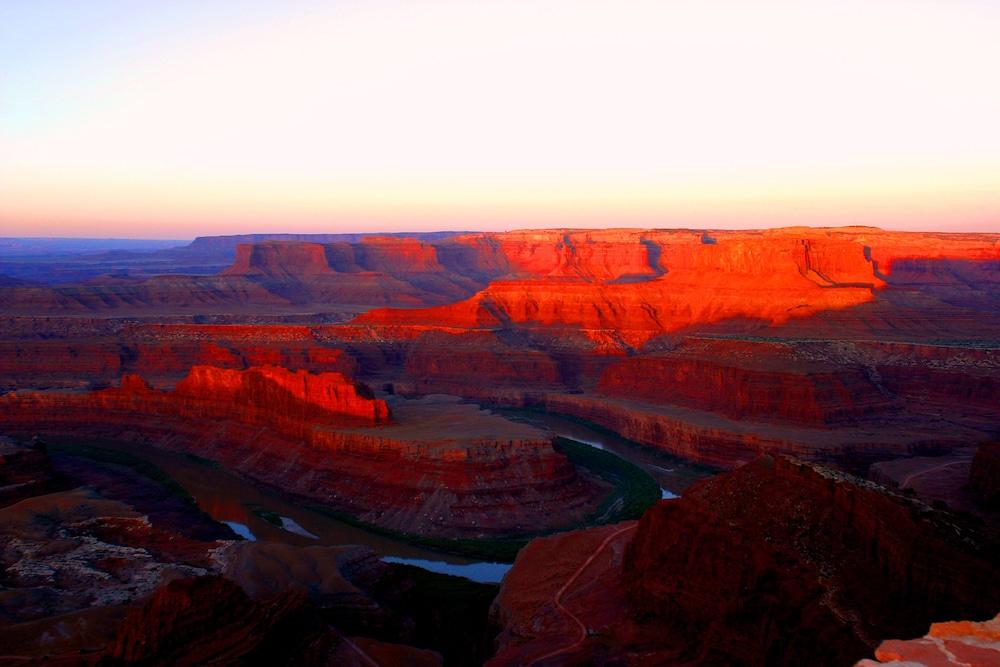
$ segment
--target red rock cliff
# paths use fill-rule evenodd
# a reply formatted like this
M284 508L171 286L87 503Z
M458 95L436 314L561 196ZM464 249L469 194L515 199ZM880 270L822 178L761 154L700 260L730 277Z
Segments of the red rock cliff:
M515 423L454 400L395 401L393 422L387 424L388 406L339 374L313 375L266 367L243 371L198 367L170 393L153 389L137 376L125 376L120 387L89 393L21 392L0 396L0 427L16 433L45 433L134 440L193 453L283 490L319 501L378 525L401 531L451 537L499 535L547 530L578 522L594 509L607 491L605 485L581 476L565 456L555 450L547 433Z
M846 664L863 656L880 636L914 636L934 618L987 616L1000 605L1000 570L988 552L950 523L947 516L883 488L816 466L775 456L691 487L680 501L660 503L644 515L628 553L623 570L633 613L663 620L664 627L687 638L697 659L732 661L747 665L814 664Z

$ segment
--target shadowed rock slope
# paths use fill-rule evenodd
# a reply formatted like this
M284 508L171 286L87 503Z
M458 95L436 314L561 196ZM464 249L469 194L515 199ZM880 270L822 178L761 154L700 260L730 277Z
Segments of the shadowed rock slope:
M845 665L869 655L883 636L917 636L934 619L991 617L1000 606L1000 575L996 547L983 544L947 514L873 484L820 466L770 456L688 488L681 500L662 502L648 511L635 529L626 524L559 536L560 548L554 552L540 539L523 550L493 609L503 631L494 665L527 664L561 650L547 665L567 661L619 661L625 664L798 665L804 664ZM574 616L587 632L575 631Z

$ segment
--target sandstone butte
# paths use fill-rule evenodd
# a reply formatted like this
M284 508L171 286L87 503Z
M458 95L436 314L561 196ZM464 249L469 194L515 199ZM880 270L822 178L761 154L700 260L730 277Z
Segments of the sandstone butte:
M369 308L373 306L440 306L433 311L372 311L360 321L376 324L487 326L510 323L582 328L598 339L611 328L628 345L640 345L660 333L737 318L779 324L827 310L849 309L873 301L873 291L913 284L932 291L956 282L996 284L997 234L913 234L849 227L830 229L791 228L750 232L698 232L691 230L557 230L467 234L430 241L393 237L330 243L266 241L238 246L234 263L220 274L211 276L168 275L140 280L104 277L80 284L55 287L13 285L0 292L0 305L8 312L44 313L132 311L167 307L182 311L256 304L279 308L308 303ZM553 289L558 289L562 304L552 304Z
M895 284L954 285L969 277L979 278L984 288L996 284L1000 246L996 235L925 235L882 232L878 230L845 228L840 230L783 229L760 232L726 232L700 233L679 231L523 232L496 235L494 248L503 256L503 275L493 276L490 285L467 301L428 309L371 311L357 318L358 324L481 327L523 325L578 328L599 340L601 336L617 337L628 345L639 346L658 335L700 325L743 319L779 325L826 311L859 307L875 300L877 292ZM458 246L471 242L466 236L449 242Z
M56 318L49 327L27 316L1 322L0 386L8 388L107 386L126 373L140 374L155 386L170 386L197 364L240 369L260 365L351 374L402 394L449 393L476 400L549 409L593 421L637 441L709 464L731 468L767 451L869 460L978 443L994 419L1000 392L1000 358L992 342L1000 337L1000 241L998 235L893 233L870 228L786 229L752 232L562 230L460 235L436 240L377 238L351 243L264 242L239 247L234 265L217 279L246 294L265 287L275 299L309 293L316 276L387 281L368 305L380 305L399 280L434 297L430 308L374 309L345 324L131 324L114 329L104 319ZM457 284L470 297L455 302Z
M948 514L874 484L823 467L781 457L767 457L689 487L681 499L659 502L637 522L584 530L532 541L519 555L494 604L493 617L501 627L498 652L489 665L616 663L636 664L845 665L868 656L883 636L917 636L934 618L991 617L1000 605L1000 565L974 535L955 526ZM890 655L895 646L883 644L878 655Z
M607 490L603 483L581 476L568 459L553 448L551 435L451 399L396 400L391 413L387 401L374 398L369 389L337 373L314 374L271 367L236 370L197 365L171 392L154 389L138 376L124 376L120 386L92 392L15 392L0 397L0 426L12 433L120 438L186 451L223 463L226 467L294 494L319 501L386 528L443 537L465 537L529 533L575 524L596 507Z
M218 275L106 276L58 287L0 279L0 392L0 426L10 433L102 437L185 451L386 528L443 537L485 537L550 530L575 524L593 510L606 490L553 449L549 435L438 394L564 414L594 422L635 441L733 471L690 488L682 500L657 505L639 521L532 540L507 579L494 610L502 630L495 665L631 658L640 665L701 660L742 664L847 664L870 655L884 637L919 637L933 620L990 617L1000 608L996 559L970 531L912 498L816 465L763 454L792 455L866 473L870 463L903 457L917 467L883 481L923 492L912 476L945 464L923 460L967 451L968 491L983 503L997 502L998 470L995 441L1000 388L1000 235L895 233L870 228L786 229L764 231L561 230L315 241L206 239L196 245L219 267L219 247L236 258ZM193 646L258 651L258 643L234 648L225 637L274 633L269 621L301 607L289 597L248 602L222 584L198 581L162 591L125 628L115 654L138 656L143 646L172 644L171 627L191 628L222 614L191 591L211 590L243 616L220 636L211 626ZM100 507L122 526L140 520L132 509L69 492L33 497L56 480L36 450L0 450L4 490L44 515L72 504ZM155 529L151 541L179 549L167 530ZM317 639L354 657L350 642ZM875 657L890 659L903 649L890 642ZM164 635L140 631L151 618ZM240 581L248 592L264 575Z

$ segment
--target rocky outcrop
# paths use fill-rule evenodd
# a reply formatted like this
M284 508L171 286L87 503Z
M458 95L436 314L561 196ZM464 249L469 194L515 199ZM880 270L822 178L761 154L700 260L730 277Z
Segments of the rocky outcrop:
M129 613L122 623L115 640L108 652L112 658L126 664L175 665L197 665L212 661L228 664L255 662L271 664L302 664L307 656L322 658L330 647L323 639L327 628L302 592L283 593L255 603L235 584L221 577L206 576L174 580L158 589L141 607ZM329 664L327 660L319 659L309 664Z
M809 358L791 344L719 340L689 341L677 351L628 358L609 367L601 375L599 390L610 395L710 411L734 419L774 421L816 425L854 423L872 414L883 414L896 407L887 392L873 381L865 367Z
M888 640L881 643L875 652L876 660L865 659L857 663L856 667L877 667L881 665L892 665L896 667L956 667L964 665L983 667L1000 664L1000 615L984 622L955 621L932 624L929 633L920 639L906 640Z
M400 531L447 537L470 537L529 533L575 524L595 508L607 488L601 483L581 476L565 456L555 451L549 434L506 420L453 399L393 400L391 423L388 404L337 373L315 375L270 367L239 371L197 366L172 392L153 389L137 376L125 376L120 387L87 393L19 392L0 397L0 426L14 432L86 435L146 442L193 453L285 491L322 502L374 524Z
M355 383L339 373L314 374L304 371L292 372L280 367L269 366L257 367L244 371L221 369L210 366L196 366L177 386L173 394L181 399L189 399L202 404L217 403L218 408L207 407L208 411L222 414L242 407L245 419L249 410L268 412L286 419L308 421L333 421L344 418L376 424L389 421L389 409L384 400L377 399L365 385ZM142 393L144 385L133 376L125 376L122 388L130 387Z
M296 301L328 302L363 305L427 305L462 299L481 288L484 282L476 277L448 271L439 263L436 246L413 238L367 237L356 243L306 243L268 242L239 246L234 264L221 273L226 277L249 277L261 283L274 293L285 294Z
M678 500L664 501L648 510L638 524L619 524L533 541L521 552L494 605L493 616L501 631L494 665L579 663L634 664L845 665L869 655L882 636L915 636L935 618L988 616L1000 603L996 555L975 536L958 527L953 516L844 473L782 457L765 457L738 469L695 484Z
M1000 443L994 442L981 445L977 450L973 459L969 481L969 487L981 503L988 507L1000 507Z
M823 655L830 664L844 664L863 655L878 636L912 635L934 618L986 615L1000 605L997 560L942 515L919 503L831 470L778 457L760 460L734 472L691 487L680 502L658 504L643 517L623 567L633 612L657 618L692 641L692 654L704 660L712 656L747 664L802 664Z
M443 312L374 314L370 322L488 324L570 327L593 331L617 329L627 345L640 345L660 334L694 326L746 320L741 328L778 325L826 311L837 311L877 301L879 292L894 292L887 309L896 312L911 306L955 314L996 302L1000 257L996 235L940 235L892 233L860 228L827 229L788 228L778 230L710 233L685 230L549 230L418 237L225 237L199 239L187 249L173 249L154 255L157 262L178 260L217 262L237 245L235 262L218 276L100 277L88 283L56 287L0 286L0 307L12 312L127 311L160 307L200 310L254 303L276 307L309 304L393 307L436 306L473 298ZM868 320L894 316L868 313L852 324L857 332L870 328ZM554 285L562 285L562 305L551 306Z
M222 577L205 576L175 580L159 588L141 607L130 612L123 622L102 664L185 665L222 664L315 665L441 665L440 656L431 651L366 639L356 642L327 624L303 591L286 591L261 600L251 600L239 586Z
M17 502L22 499L53 489L57 485L56 474L51 464L44 444L39 442L19 443L10 438L0 436L0 507Z
M471 331L456 335L433 331L422 334L408 346L402 370L404 376L412 382L417 393L445 393L474 396L476 387L516 387L555 388L561 386L563 375L556 361L544 352L527 347L504 343L487 332Z

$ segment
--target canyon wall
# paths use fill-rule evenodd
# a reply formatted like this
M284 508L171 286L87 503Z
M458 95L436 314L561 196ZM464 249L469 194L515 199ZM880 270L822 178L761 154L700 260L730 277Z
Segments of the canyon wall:
M270 367L235 370L198 366L170 392L153 389L137 376L126 376L119 387L91 392L17 392L0 397L0 426L10 432L53 434L99 439L128 440L186 451L222 463L226 467L286 491L321 502L375 524L396 530L446 537L467 537L529 533L578 522L599 503L607 488L600 482L583 478L565 457L554 450L549 435L452 400L396 401L391 422L389 405L338 373L312 374Z
M832 469L779 456L764 458L690 486L680 499L663 501L648 510L637 525L625 523L535 540L521 552L492 609L498 628L498 652L491 667L522 664L631 664L846 665L870 655L883 637L919 635L934 618L989 618L1000 605L1000 579L995 546L948 514L913 499Z
M951 522L948 515L874 485L823 468L778 457L759 460L735 472L691 487L680 502L658 504L643 517L625 560L623 571L633 612L658 617L701 645L699 656L727 656L743 664L804 664L821 652L835 663L846 664L879 637L916 635L932 619L959 615L988 616L1000 605L1000 572L992 554Z

